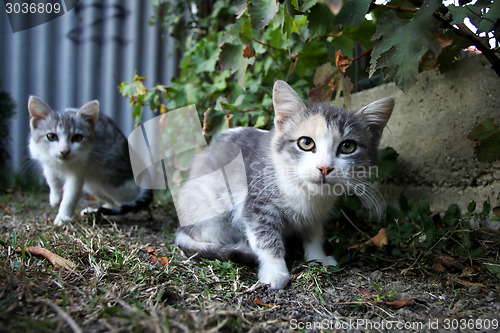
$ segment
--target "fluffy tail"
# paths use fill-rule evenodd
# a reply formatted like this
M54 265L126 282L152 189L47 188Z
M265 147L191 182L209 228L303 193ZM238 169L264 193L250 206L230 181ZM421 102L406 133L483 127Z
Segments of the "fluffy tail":
M145 208L152 202L153 198L153 190L141 188L139 195L134 201L128 202L124 204L119 207L113 208L99 207L98 212L104 215L122 215L134 211L138 211Z
M190 226L178 228L175 239L175 244L188 254L193 254L195 259L204 258L212 260L217 259L223 261L232 261L244 265L253 267L258 266L258 260L257 256L248 245L240 243L228 245L226 245L211 243L199 242L192 238L189 232Z

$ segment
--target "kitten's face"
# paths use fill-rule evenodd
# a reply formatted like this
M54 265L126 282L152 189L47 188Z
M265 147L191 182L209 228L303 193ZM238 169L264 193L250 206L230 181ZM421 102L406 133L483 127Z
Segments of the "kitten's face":
M43 152L48 157L54 160L64 163L69 163L75 161L84 160L94 145L96 123L98 118L99 108L97 102L90 102L86 104L78 110L72 109L68 109L62 112L57 112L53 111L44 103L35 97L31 97L28 106L30 114L30 124L33 149L37 149Z
M377 150L383 128L389 118L393 105L393 100L383 100L375 102L355 113L325 104L305 104L289 85L279 80L274 89L275 118L276 132L273 142L273 158L278 172L285 176L290 182L316 194L340 194L341 188L334 188L338 184L344 184L348 180L356 177L363 173L366 177L377 161Z

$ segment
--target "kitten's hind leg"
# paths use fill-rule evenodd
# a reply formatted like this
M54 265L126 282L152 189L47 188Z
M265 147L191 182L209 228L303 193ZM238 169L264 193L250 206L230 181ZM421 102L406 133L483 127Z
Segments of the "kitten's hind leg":
M305 238L303 242L305 257L307 261L315 261L324 265L329 266L335 266L339 263L331 256L327 256L324 251L323 246L323 229L322 225L318 223L313 230L311 230L309 235Z
M179 227L175 236L175 244L185 251L188 254L193 254L197 257L201 257L209 259L218 259L224 261L229 260L241 264L249 266L257 266L257 256L246 243L236 238L233 231L232 235L227 235L228 228L221 227L217 222L210 226L205 222ZM217 226L217 230L209 230ZM210 239L208 236L210 235L214 236Z

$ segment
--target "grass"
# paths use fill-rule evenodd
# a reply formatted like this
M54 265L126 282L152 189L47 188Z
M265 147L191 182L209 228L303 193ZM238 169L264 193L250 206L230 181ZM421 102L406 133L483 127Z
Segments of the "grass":
M499 253L499 241L483 239L477 243L472 232L466 233L473 244L482 244L483 252L470 261L468 252L462 254L461 262L477 270L468 277L459 277L462 272L448 267L444 274L433 273L428 261L414 253L408 258L392 254L391 249L381 250L369 249L367 253L350 252L347 264L337 268L308 264L300 260L290 259L289 263L292 279L288 289L275 291L257 282L257 270L228 262L203 260L195 262L172 243L175 226L171 211L158 203L150 211L113 219L91 216L77 217L72 224L59 228L53 227L54 209L48 207L48 196L44 193L31 194L17 191L1 196L0 259L0 331L17 332L91 331L150 332L218 331L231 332L290 330L292 322L320 322L324 319L346 322L354 318L364 318L368 310L374 320L405 320L404 313L365 299L359 291L363 287L381 300L414 297L424 301L404 310L415 313L416 319L432 316L474 316L478 318L499 317L493 306L500 281L496 275ZM42 247L74 262L77 266L72 270L54 270L47 260L24 252L14 252L29 246ZM469 287L459 283L447 286L444 280L450 276L481 285L476 298L470 296ZM167 266L159 266L151 262L147 247L153 247L157 257L168 257ZM442 238L432 250L449 251ZM445 233L443 237L455 241L461 237L457 230L456 235ZM347 230L347 223L340 232L345 235L355 234L357 230ZM453 312L457 302L466 302L458 313ZM411 267L406 276L401 275L402 270ZM495 269L484 268L483 261ZM364 232L375 234L365 227ZM467 300L477 299L468 305ZM441 299L447 299L445 307Z

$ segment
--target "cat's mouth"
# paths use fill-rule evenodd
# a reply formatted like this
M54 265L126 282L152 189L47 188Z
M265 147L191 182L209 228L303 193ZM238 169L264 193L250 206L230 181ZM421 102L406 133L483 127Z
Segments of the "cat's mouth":
M68 161L72 159L72 156L70 155L66 155L60 154L57 156L59 160L64 161Z
M310 177L310 178L306 180L306 183L315 187L322 187L332 185L334 184L334 182L333 178L320 176L318 177L314 176L316 177Z

